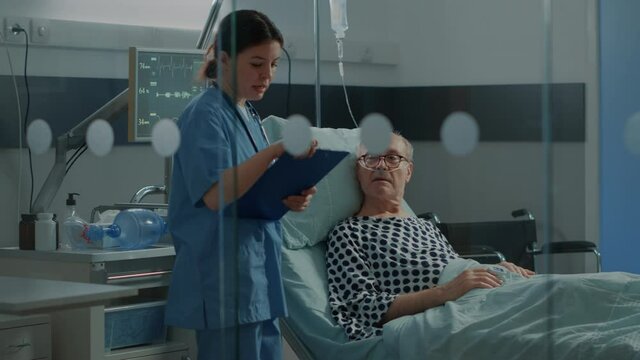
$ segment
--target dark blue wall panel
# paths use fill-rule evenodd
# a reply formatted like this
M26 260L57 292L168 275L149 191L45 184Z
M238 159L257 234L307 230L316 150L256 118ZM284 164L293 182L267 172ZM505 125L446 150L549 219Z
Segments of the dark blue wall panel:
M466 111L473 115L480 125L480 141L541 142L541 85L526 85L447 86L431 87L348 87L351 105L357 122L370 112L384 113L401 132L411 140L439 141L439 129L446 116L454 111ZM30 99L29 121L39 118L49 121L54 137L64 133L104 104L127 87L127 80L119 79L39 77L29 77ZM585 137L585 84L554 84L551 88L553 133L555 142L583 142ZM293 85L289 88L281 84L274 84L263 100L254 104L263 117L271 114L283 117L296 113L304 115L314 123L315 95L313 85ZM0 76L0 147L18 147L16 102L11 76ZM342 88L338 86L322 86L323 127L353 127L346 105ZM127 114L125 110L113 124L116 144L127 143ZM26 109L26 93L22 76L17 76L23 114Z

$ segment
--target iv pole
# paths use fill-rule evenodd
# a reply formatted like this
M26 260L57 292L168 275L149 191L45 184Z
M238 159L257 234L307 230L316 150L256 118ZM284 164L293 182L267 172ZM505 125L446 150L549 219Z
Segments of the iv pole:
M314 66L316 79L315 84L315 96L316 100L315 107L316 122L315 126L319 128L322 126L321 121L322 117L321 110L321 98L320 75L320 36L319 13L319 4L318 0L314 0L314 43L315 47Z
M30 209L31 213L40 213L45 212L49 208L63 181L66 169L66 156L68 151L79 148L84 143L87 128L93 120L102 119L112 122L117 114L126 109L128 105L128 93L129 89L127 88L67 132L60 136L56 140L56 152L54 164ZM213 29L223 0L212 0L209 13L196 45L196 49L202 49L210 42L213 35ZM169 156L165 161L165 199L168 203L168 196L172 166L172 160Z

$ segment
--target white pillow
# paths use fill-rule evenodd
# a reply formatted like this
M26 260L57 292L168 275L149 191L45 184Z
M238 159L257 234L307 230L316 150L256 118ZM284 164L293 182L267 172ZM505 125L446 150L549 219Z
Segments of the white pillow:
M330 150L347 151L351 153L346 157L324 178L316 186L318 191L313 198L309 207L303 212L288 212L282 219L285 246L290 249L297 249L314 245L325 240L329 231L341 220L355 214L360 208L362 201L362 194L356 176L356 159L357 149L360 142L360 129L341 129L312 127L312 137L318 141L318 148ZM282 129L288 120L270 115L262 122L270 142L281 140ZM403 202L404 207L410 214L414 214L407 204Z
M327 234L337 222L356 213L359 209L362 201L362 197L356 177L355 170L356 151L360 140L360 129L343 129L321 128L312 127L312 137L318 141L318 149L347 151L351 153L346 157L326 176L316 186L318 191L313 198L310 206L304 212L288 212L282 219L285 246L291 249L295 249L314 245L326 239ZM270 142L281 140L282 129L288 120L273 116L269 116L262 122Z

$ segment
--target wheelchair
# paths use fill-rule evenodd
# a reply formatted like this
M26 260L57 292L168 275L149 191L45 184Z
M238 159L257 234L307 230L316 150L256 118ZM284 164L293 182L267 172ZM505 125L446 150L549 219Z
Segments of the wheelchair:
M538 245L536 233L536 222L534 216L525 208L512 211L512 220L481 222L468 222L450 223L442 222L435 213L429 212L416 215L431 222L438 227L454 248L463 257L473 259L481 263L490 264L508 261L521 267L536 271L536 258L544 259L557 254L593 254L595 264L595 272L601 272L601 256L595 244L587 241L563 241L546 243L541 246Z

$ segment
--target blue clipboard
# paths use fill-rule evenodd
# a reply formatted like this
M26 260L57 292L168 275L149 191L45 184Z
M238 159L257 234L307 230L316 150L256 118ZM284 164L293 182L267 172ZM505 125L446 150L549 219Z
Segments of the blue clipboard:
M301 159L297 159L286 153L276 160L249 190L239 199L235 202L238 217L272 220L277 220L283 217L289 210L281 201L288 196L300 194L304 190L315 185L349 154L348 152L317 149L312 157ZM234 203L228 205L226 210L231 214Z

